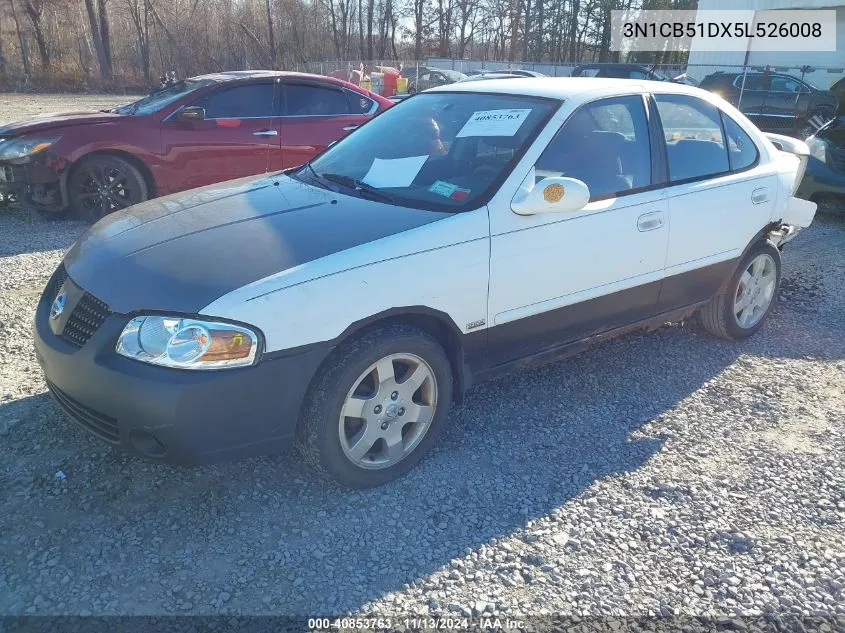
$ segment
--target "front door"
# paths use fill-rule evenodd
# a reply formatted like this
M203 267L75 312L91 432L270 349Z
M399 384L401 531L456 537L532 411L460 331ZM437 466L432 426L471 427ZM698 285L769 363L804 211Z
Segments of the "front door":
M332 143L342 138L368 120L368 114L375 110L376 104L366 96L334 85L299 82L283 82L283 115L277 119L281 139L282 161L285 168L298 166L310 160L323 151Z
M795 128L798 116L802 111L806 114L806 106L809 96L809 91L801 82L794 78L786 75L771 75L771 88L767 94L764 106L767 122L767 129L789 133Z
M590 189L591 199L586 207L574 213L550 213L523 217L512 212L509 200L491 202L491 263L488 319L491 327L488 332L490 363L494 366L547 351L587 336L635 322L653 314L659 295L668 239L667 208L664 189L658 185L652 167L648 116L641 94L596 100L571 114L527 175L538 183L547 176L568 176L584 181Z
M171 191L179 191L227 180L266 172L270 164L270 151L280 152L279 135L272 122L275 94L273 81L224 86L189 105L204 110L204 118L200 120L183 120L178 111L163 124L162 139L164 158L170 173Z

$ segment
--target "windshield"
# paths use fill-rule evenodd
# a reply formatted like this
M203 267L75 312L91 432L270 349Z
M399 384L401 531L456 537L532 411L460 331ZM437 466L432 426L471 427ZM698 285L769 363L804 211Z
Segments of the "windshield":
M195 90L214 83L214 80L188 80L181 81L156 91L135 102L115 108L114 112L121 114L142 115L148 115L153 113Z
M343 186L338 191L374 197L405 206L451 211L468 209L485 203L509 173L560 103L556 100L522 96L473 93L440 93L419 94L391 108L333 146L300 171L301 177L309 177L326 186Z

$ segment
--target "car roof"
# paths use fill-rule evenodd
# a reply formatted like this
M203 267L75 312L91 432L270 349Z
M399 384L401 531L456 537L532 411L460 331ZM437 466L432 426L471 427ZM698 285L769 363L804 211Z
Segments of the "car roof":
M626 63L588 63L586 64L580 64L575 67L577 69L585 69L618 68L643 69L652 69L651 65L646 64Z
M194 80L208 80L219 82L267 78L285 78L309 80L327 82L347 86L353 85L342 80L329 76L307 73L303 73L287 71L261 70L244 70L242 71L227 71L196 76L189 79Z
M509 94L551 98L563 100L587 93L627 94L651 92L658 93L689 94L710 100L711 93L692 86L668 82L610 78L582 77L517 77L505 79L490 79L482 82L476 81L463 81L453 84L431 88L425 92L451 92L455 91Z

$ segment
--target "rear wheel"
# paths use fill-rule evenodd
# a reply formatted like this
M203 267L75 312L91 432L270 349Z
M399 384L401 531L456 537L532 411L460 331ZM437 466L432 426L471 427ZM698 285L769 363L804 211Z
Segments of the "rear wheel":
M309 462L319 471L330 476L343 485L354 488L365 488L380 485L407 473L420 461L442 432L452 397L452 373L447 355L438 342L428 334L413 327L397 324L372 329L340 347L314 381L304 404L297 439L298 446Z
M82 159L74 168L68 182L68 195L71 207L79 217L92 223L113 212L147 200L149 192L145 179L139 170L127 160L116 156L106 155L95 155Z
M744 258L729 282L722 291L701 308L700 314L702 322L706 330L715 336L731 340L741 340L750 336L761 328L773 305L779 288L781 273L780 251L766 241L752 248Z

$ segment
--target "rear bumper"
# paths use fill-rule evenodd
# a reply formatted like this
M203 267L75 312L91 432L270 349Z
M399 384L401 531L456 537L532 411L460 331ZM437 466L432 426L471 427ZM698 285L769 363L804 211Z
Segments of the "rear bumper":
M57 403L72 420L100 439L123 451L157 462L179 465L194 465L276 452L285 448L293 440L301 406L311 379L329 352L328 348L261 362L254 367L216 371L175 370L142 363L119 356L114 352L114 342L129 318L122 315L110 315L80 349L53 333L48 324L49 304L43 296L37 307L34 336L36 355L50 390Z
M811 156L808 161L805 173L796 195L801 198L809 200L824 195L840 195L845 196L845 172L832 169L827 165L816 158Z

